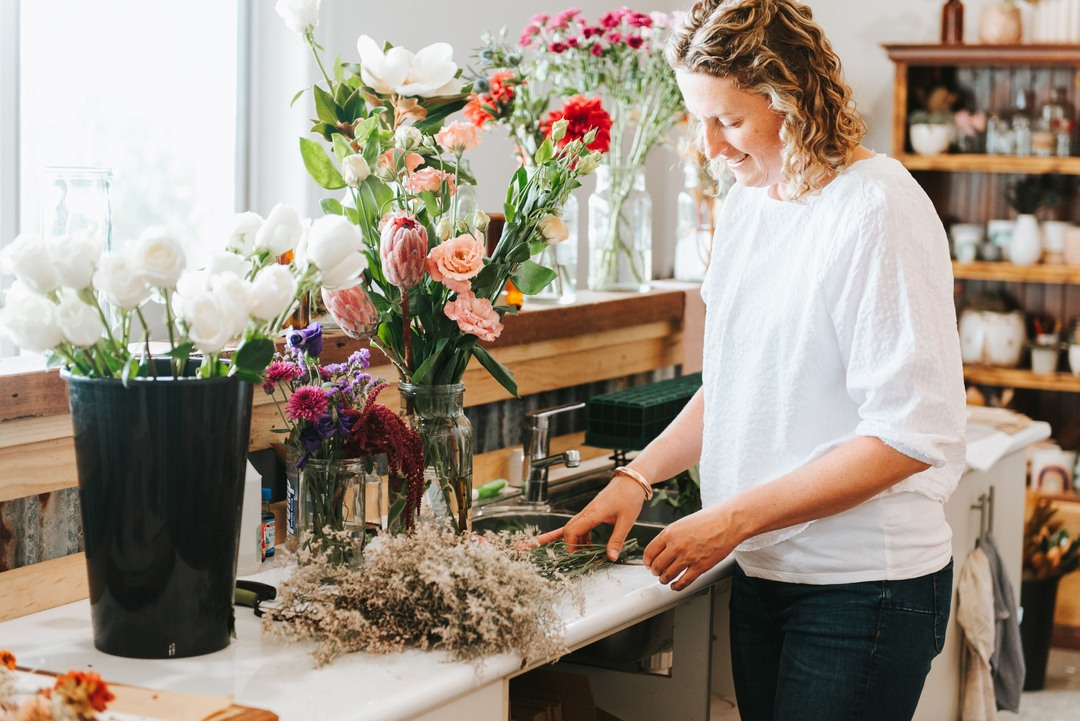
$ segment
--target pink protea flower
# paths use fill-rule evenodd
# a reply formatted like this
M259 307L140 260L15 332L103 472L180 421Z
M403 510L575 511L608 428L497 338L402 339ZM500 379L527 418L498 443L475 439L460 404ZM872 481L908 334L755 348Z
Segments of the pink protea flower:
M322 288L321 296L326 307L335 321L345 334L352 338L360 340L370 337L378 326L379 314L363 286L358 285L352 288L335 290Z
M482 340L489 342L494 340L500 335L503 328L499 314L494 310L490 301L484 298L476 298L472 292L458 294L454 301L447 302L444 308L445 315L451 320L455 321L463 332L478 336Z
M471 291L471 279L483 268L484 244L479 238L466 234L447 240L433 248L427 256L426 267L429 274L435 281L442 283L455 292L462 293Z
M380 238L380 253L383 263L383 272L389 282L400 288L409 288L418 284L423 277L428 243L427 231L415 218L403 212L397 212L386 217L383 222Z
M302 377L303 373L300 367L293 363L286 361L274 361L268 365L263 375L263 390L268 394L272 394L279 382L291 382L297 380Z
M287 402L285 410L288 417L293 420L306 420L314 423L318 421L320 417L327 412L329 404L325 391L320 387L305 385L296 389Z

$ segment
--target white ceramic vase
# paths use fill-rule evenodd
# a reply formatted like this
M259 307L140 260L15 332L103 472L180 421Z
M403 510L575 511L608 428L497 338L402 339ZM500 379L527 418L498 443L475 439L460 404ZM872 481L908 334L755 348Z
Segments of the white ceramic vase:
M1069 345L1068 350L1068 359L1070 370L1074 376L1080 376L1080 344L1074 343Z
M1033 214L1020 214L1017 218L1009 244L1009 260L1015 265L1030 265L1038 262L1042 254L1042 232L1038 221Z

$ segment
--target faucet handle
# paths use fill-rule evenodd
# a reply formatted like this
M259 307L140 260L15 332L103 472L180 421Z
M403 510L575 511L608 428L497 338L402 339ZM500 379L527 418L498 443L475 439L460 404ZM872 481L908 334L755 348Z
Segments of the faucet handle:
M565 466L568 468L577 468L580 464L580 451L575 449L564 451Z
M562 413L580 409L586 406L586 402L575 402L547 408L526 412L525 416L531 425L546 425L548 419L553 416Z

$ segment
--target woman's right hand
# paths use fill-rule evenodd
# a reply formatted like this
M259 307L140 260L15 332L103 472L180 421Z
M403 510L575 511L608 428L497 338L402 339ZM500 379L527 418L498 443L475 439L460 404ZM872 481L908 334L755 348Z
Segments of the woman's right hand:
M612 562L618 559L627 535L640 514L645 497L644 489L634 480L622 474L616 474L612 479L585 508L567 522L565 526L536 537L537 544L543 545L562 538L571 549L591 542L591 530L603 523L613 524L614 528L607 545L607 556Z

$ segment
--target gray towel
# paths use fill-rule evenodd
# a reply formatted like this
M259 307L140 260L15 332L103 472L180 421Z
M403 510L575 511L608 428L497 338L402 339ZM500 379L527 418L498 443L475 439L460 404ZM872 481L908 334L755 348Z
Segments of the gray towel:
M977 544L987 556L994 581L994 603L996 619L996 633L995 648L991 661L997 709L1018 712L1026 672L1022 649L1016 602L1012 586L1005 572L999 555L990 533L986 531Z

